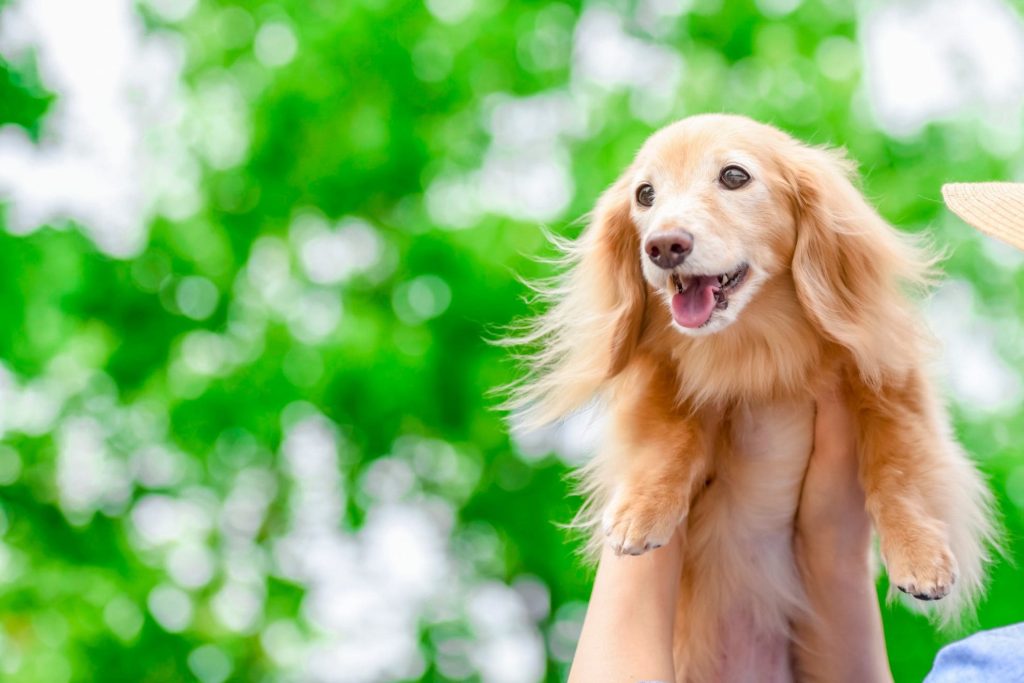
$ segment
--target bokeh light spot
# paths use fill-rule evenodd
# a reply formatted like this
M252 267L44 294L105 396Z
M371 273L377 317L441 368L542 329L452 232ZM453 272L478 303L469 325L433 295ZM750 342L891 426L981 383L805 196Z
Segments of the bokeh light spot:
M150 612L159 625L165 630L172 633L184 631L191 623L193 615L193 603L188 594L177 588L167 584L161 584L154 588L150 593L147 601Z
M396 287L393 297L393 306L398 317L408 324L417 324L439 316L447 309L451 302L451 289L445 281L436 275L424 275Z
M175 302L179 310L186 316L195 320L204 320L210 317L216 308L219 297L219 293L216 286L209 279L199 276L189 276L184 278L178 283L175 293Z
M756 5L762 12L766 16L774 18L781 18L793 12L802 4L802 0L756 0Z
M21 457L18 451L9 445L0 445L0 485L9 485L17 481L21 473L22 467Z
M109 601L105 607L103 613L104 621L113 633L123 641L129 642L135 639L141 630L144 620L142 612L136 604L124 595L118 595Z
M145 4L154 10L162 20L172 23L181 21L188 17L193 11L197 3L197 0L145 0Z
M822 41L815 52L815 60L822 73L827 77L836 81L845 81L853 77L859 71L859 53L856 44L849 39L841 36L832 36Z
M454 24L459 22L466 18L474 8L474 0L426 0L426 4L429 11L440 21L449 24Z
M294 30L290 24L277 20L265 22L259 29L254 40L254 52L258 60L267 67L280 67L286 65L294 59L298 46L298 42Z
M223 683L231 674L233 667L231 660L223 650L215 645L207 644L197 648L190 653L187 660L189 668L202 683Z

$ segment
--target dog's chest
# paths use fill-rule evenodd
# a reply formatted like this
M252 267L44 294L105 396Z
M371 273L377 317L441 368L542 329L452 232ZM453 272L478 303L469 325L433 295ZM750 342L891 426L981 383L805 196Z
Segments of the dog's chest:
M731 446L727 453L720 454L719 466L726 478L723 483L731 489L731 498L743 507L755 508L761 521L758 527L790 530L806 465L813 443L814 404L808 399L803 401L774 402L756 405L745 405L733 409L730 422Z
M689 561L704 566L694 572L691 609L709 615L718 636L712 681L792 681L788 653L788 626L802 591L792 552L792 530L803 478L813 443L814 404L809 400L744 406L733 410L730 417L728 447L716 454L716 478L696 507L690 529Z

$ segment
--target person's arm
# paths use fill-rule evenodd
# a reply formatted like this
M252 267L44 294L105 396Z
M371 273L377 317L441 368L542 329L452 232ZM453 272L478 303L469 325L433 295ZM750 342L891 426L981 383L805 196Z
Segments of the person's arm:
M819 398L814 449L809 462L796 519L795 550L815 618L794 623L796 665L808 680L846 681L865 683L891 680L870 558L871 529L858 476L853 422L842 395L832 394ZM667 546L638 557L618 556L606 546L603 551L588 610L569 677L569 683L634 683L645 680L674 681L672 641L682 559L681 535L678 531Z
M680 535L678 531L666 546L638 556L616 555L606 543L600 560L591 598L569 676L568 683L636 683L640 681L675 681L673 662L673 634L682 558Z
M806 474L797 515L795 534L795 551L814 616L794 623L794 652L797 666L807 680L866 683L891 680L871 560L871 526L858 476L855 425L844 395L837 388L818 397L814 447Z

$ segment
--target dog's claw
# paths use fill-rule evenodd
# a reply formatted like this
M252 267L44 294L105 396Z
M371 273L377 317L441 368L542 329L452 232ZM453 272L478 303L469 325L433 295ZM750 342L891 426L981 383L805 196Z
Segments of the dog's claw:
M653 500L640 494L621 493L614 497L605 512L603 522L603 530L610 546L617 556L626 555L637 556L664 546L672 536L679 521L678 516L671 513L666 515L664 511L666 507L661 501Z
M921 601L934 601L944 598L950 594L957 579L958 569L956 559L939 533L925 533L930 530L925 528L914 534L912 543L892 544L882 551L891 584L903 592Z
M935 585L929 590L924 590L913 584L906 585L900 584L896 585L897 589L906 594L910 595L917 600L926 601L935 601L940 600L949 595L956 582L957 577L955 573L950 575L948 583Z

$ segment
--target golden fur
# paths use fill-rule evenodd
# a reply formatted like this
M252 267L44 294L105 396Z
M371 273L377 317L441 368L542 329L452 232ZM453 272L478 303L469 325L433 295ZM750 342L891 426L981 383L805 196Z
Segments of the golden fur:
M706 115L684 119L652 135L625 173L601 196L586 229L576 241L561 243L566 255L564 275L541 291L551 305L515 343L532 344L531 371L508 404L528 426L555 422L598 398L608 411L610 430L595 458L581 473L587 499L580 520L620 552L636 554L664 543L683 519L687 546L677 643L680 680L705 681L738 675L731 648L739 632L763 651L748 653L746 665L762 672L761 680L791 675L780 651L789 642L791 617L807 608L791 551L791 530L812 437L815 392L831 382L843 382L857 424L861 479L891 585L932 599L950 595L932 604L939 619L948 622L978 596L993 536L988 488L950 434L947 416L927 378L928 342L911 295L931 282L934 260L920 245L888 226L851 183L853 166L838 152L805 146L777 129L738 116ZM641 244L649 235L683 226L695 236L691 261L713 265L749 261L751 272L725 310L714 313L704 329L689 330L671 322L671 281L646 260ZM719 168L741 162L753 177L748 187L730 192L718 183ZM657 192L653 208L639 206L634 195L640 182L652 182Z

